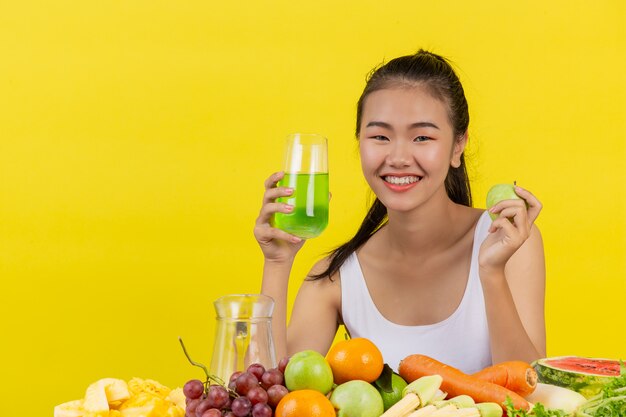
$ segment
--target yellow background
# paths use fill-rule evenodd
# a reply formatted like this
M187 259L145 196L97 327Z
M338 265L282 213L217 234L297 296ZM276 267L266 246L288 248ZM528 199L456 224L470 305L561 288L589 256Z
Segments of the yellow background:
M0 338L2 415L51 416L53 405L82 396L87 385L100 378L142 376L174 387L202 374L186 362L176 339L181 334L195 359L209 362L214 330L212 300L227 293L258 292L262 258L252 234L266 176L280 167L283 137L293 131L322 132L330 138L331 224L323 236L307 243L296 262L290 294L292 302L299 283L314 260L353 233L366 208L367 191L360 170L353 131L355 103L370 69L382 61L426 47L455 61L467 93L471 113L469 157L476 205L482 207L486 191L493 183L515 181L533 191L545 205L538 223L545 239L548 278L546 314L550 355L572 354L626 359L626 317L623 306L626 290L626 31L626 11L623 0L529 2L473 1L240 1L1 1L0 10Z

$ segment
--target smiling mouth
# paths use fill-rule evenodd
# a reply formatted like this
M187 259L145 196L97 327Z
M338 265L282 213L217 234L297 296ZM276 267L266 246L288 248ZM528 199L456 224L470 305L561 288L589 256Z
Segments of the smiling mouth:
M386 182L396 185L406 185L415 183L421 180L422 177L416 176L382 176L384 177L380 177Z

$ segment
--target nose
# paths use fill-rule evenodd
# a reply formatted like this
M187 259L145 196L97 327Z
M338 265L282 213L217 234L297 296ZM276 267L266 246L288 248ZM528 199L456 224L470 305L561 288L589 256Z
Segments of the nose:
M387 164L392 167L406 167L411 165L412 158L409 147L407 145L404 141L396 141L391 144L387 158Z

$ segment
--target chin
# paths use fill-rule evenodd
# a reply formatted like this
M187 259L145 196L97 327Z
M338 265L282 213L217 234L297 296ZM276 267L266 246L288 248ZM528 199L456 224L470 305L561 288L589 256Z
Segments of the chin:
M388 212L396 212L403 213L410 212L414 210L420 206L419 202L411 201L406 201L406 199L403 201L397 201L400 199L382 199L379 197L380 200L387 209Z

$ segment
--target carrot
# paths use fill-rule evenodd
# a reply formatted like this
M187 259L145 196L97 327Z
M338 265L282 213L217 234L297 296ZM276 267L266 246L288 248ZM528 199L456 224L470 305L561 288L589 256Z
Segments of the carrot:
M472 375L484 381L490 382L504 387L515 392L523 397L530 395L535 390L537 383L537 374L534 368L527 363L522 361L507 361L492 365Z
M451 397L464 394L471 397L477 402L494 402L498 404L505 410L504 403L508 396L516 408L520 408L526 410L530 409L529 403L522 397L516 393L501 386L493 383L481 380L471 375L466 374L459 370L451 366L447 365L425 355L414 354L407 357L400 362L398 370L401 377L409 383L423 376L438 374L443 378L441 390L446 392Z

